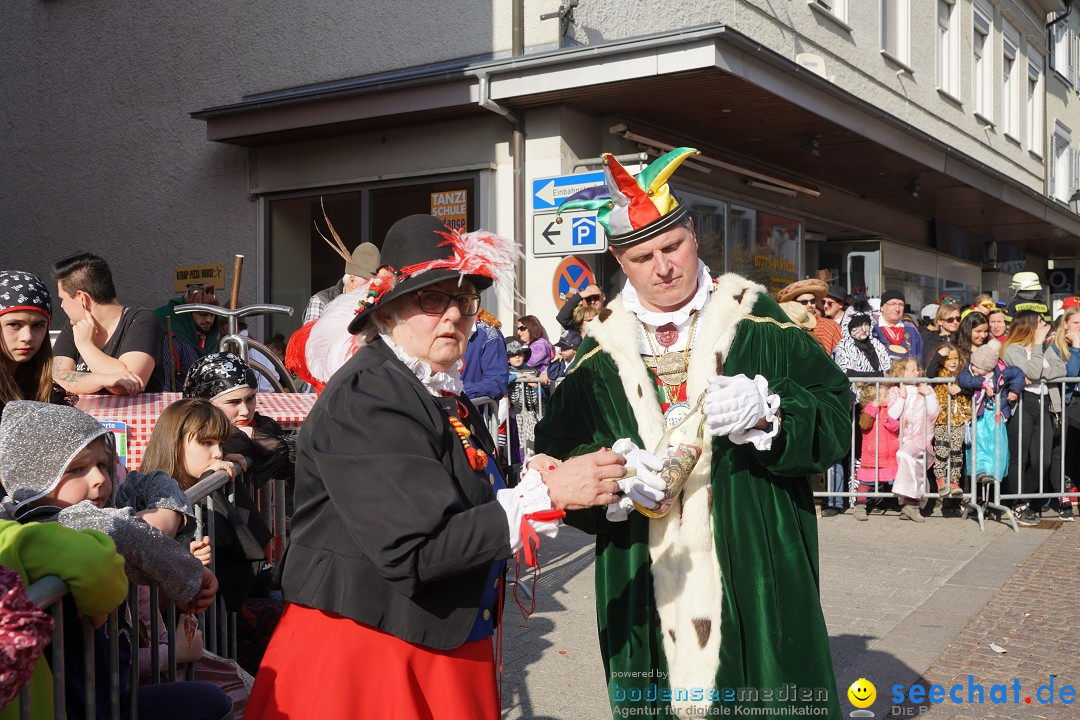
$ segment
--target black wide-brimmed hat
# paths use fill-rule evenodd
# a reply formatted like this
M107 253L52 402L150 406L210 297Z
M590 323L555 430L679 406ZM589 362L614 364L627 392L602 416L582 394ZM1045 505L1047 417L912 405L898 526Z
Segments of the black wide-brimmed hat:
M433 216L420 214L406 217L398 221L389 229L382 248L381 259L384 269L370 281L355 316L348 326L348 331L354 334L360 331L374 311L401 296L449 279L470 280L478 290L488 289L494 281L512 281L516 250L513 241L482 230L469 233L451 230Z

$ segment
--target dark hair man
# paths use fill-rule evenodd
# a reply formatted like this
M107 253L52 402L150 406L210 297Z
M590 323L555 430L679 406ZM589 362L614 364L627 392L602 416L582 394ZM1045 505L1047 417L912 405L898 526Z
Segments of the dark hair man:
M121 395L163 391L163 380L159 360L162 338L160 326L152 311L126 307L118 302L110 268L103 258L88 252L79 252L58 259L53 264L53 276L58 286L58 298L70 324L62 329L54 347L54 380L68 392L77 394L110 393Z

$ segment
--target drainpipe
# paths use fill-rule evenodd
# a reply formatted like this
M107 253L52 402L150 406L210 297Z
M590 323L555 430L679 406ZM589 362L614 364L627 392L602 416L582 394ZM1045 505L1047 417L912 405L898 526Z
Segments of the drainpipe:
M490 78L486 69L475 72L478 82L478 105L505 118L512 126L510 147L513 166L513 236L521 251L515 261L516 286L513 293L513 306L515 317L526 315L524 300L524 289L526 285L525 247L526 243L525 212L526 193L525 172L525 148L523 120L518 114L500 105L490 98ZM513 0L512 13L512 55L516 57L524 54L524 0Z

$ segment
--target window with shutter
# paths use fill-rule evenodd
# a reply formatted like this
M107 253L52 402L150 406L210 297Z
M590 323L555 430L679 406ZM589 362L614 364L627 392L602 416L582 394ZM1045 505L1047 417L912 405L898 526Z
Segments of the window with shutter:
M1057 144L1057 133L1050 136L1050 162L1048 163L1049 177L1049 194L1052 198L1057 196L1056 188L1057 172L1056 173L1058 159Z

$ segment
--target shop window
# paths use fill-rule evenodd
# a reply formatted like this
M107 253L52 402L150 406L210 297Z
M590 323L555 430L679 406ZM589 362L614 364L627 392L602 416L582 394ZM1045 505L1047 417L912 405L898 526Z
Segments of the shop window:
M762 284L772 293L800 278L802 249L801 234L802 230L800 222L790 218L731 204L729 210L728 270L744 276Z
M270 334L281 332L287 336L300 327L307 303L313 294L335 285L343 278L345 262L319 234L332 238L323 215L321 201L332 224L349 252L362 242L371 242L380 247L387 232L394 222L410 214L431 213L441 218L448 226L469 230L475 230L476 199L474 178L468 177L428 182L401 183L273 198L267 202L268 253L267 274L269 302L294 307L294 316L270 316Z

